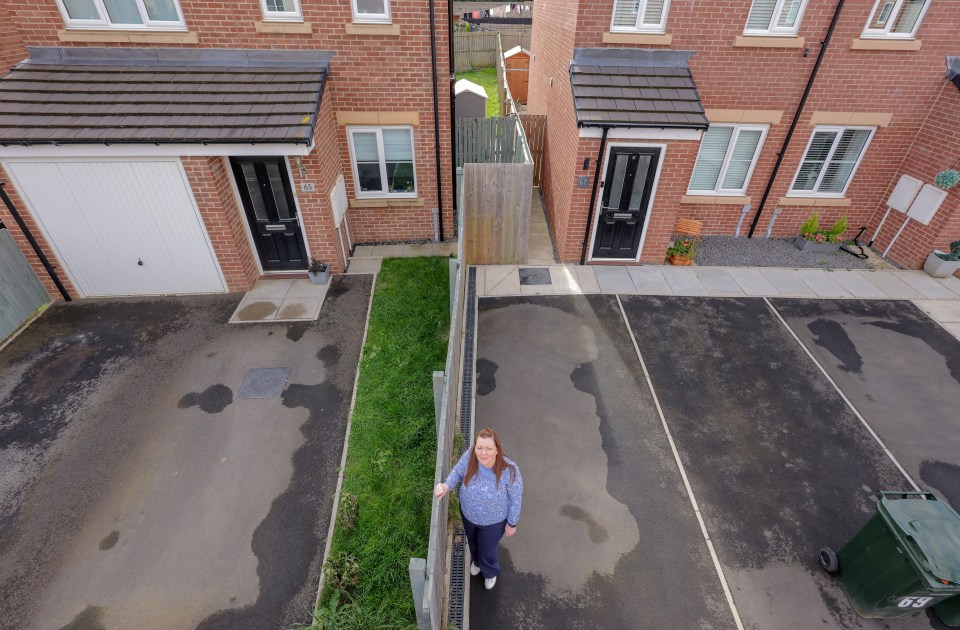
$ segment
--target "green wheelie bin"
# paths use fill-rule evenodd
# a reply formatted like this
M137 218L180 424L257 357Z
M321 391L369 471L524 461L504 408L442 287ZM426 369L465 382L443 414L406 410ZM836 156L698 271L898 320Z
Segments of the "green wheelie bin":
M934 612L946 626L953 628L960 628L960 594L940 603L934 607Z
M837 552L825 547L819 552L821 567L837 576L854 609L863 617L878 618L892 618L905 617L960 594L960 516L931 492L885 492L878 493L877 512L858 533Z

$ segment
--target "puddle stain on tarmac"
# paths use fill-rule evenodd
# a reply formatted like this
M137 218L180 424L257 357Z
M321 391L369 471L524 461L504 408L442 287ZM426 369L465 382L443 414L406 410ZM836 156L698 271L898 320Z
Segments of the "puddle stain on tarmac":
M587 528L589 538L592 543L597 544L605 542L609 536L608 531L597 523L588 512L581 507L569 504L564 504L560 510L560 515L585 524Z
M313 322L300 322L291 324L287 327L286 334L287 339L296 342L300 341L306 332L313 324ZM293 317L284 311L283 316Z
M496 372L499 366L494 362L484 358L478 358L476 362L476 387L478 396L486 396L492 393L496 388Z
M956 511L960 511L960 466L944 462L925 460L920 467L920 475L924 484L939 491L947 500Z
M221 412L229 406L233 401L233 393L230 388L222 384L217 384L209 387L202 392L192 392L185 395L178 401L177 405L179 409L185 409L193 407L198 407L207 414L216 414Z
M923 322L915 320L902 320L893 322L883 321L872 321L866 323L872 326L914 338L923 342L933 351L943 357L952 377L960 384L960 353L956 352L956 346L951 347L954 351L950 352L943 342L943 338L940 334L934 335L933 332L941 333L946 331L930 326L929 322Z
M106 630L103 620L106 612L104 608L96 606L88 606L69 623L61 627L60 630Z
M831 353L840 362L839 369L849 372L861 373L863 365L863 360L856 347L841 324L832 320L818 319L808 323L808 328L813 335L815 343Z
M103 539L99 542L98 548L102 551L110 550L115 546L119 539L119 531L114 530Z

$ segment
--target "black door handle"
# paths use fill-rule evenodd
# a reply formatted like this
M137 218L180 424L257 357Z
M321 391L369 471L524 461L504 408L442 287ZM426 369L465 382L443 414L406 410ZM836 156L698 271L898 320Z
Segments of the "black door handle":
M138 259L138 263L137 261L138 266L143 266L144 264L142 260L143 259Z

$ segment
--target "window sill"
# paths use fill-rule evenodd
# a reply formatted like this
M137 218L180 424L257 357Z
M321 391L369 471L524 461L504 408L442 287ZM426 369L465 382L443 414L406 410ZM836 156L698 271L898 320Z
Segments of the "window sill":
M714 205L741 205L751 203L751 196L745 196L711 195L699 195L692 194L681 197L680 204Z
M95 30L79 29L63 29L58 31L59 40L63 42L129 43L197 44L199 40L197 32L130 30L99 29Z
M754 48L803 48L806 40L802 37L792 36L746 36L740 35L735 37L733 47Z
M853 39L850 48L857 50L876 50L899 51L915 51L920 50L922 44L921 40L912 39L908 40L895 39L871 38L861 38L857 39Z
M386 36L400 36L400 29L399 25L393 24L377 24L355 23L348 23L345 27L347 35Z
M423 199L418 197L414 198L398 198L383 197L377 198L349 199L349 208L375 208L392 207L415 206L423 206L425 203Z
M657 34L655 33L638 33L616 32L604 32L602 35L602 42L610 44L642 44L661 45L666 46L672 44L672 34L668 33Z
M852 201L847 198L836 198L804 197L798 196L796 197L789 196L780 198L777 205L786 206L841 207L846 207L852 205Z
M307 22L283 21L266 21L255 21L254 24L256 32L263 33L296 34L312 34L312 23Z

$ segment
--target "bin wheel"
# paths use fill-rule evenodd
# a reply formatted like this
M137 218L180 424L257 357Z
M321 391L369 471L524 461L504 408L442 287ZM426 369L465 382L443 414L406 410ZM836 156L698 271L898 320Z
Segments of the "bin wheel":
M821 566L827 573L836 573L839 568L839 562L836 553L829 547L822 547L818 554L818 559Z

